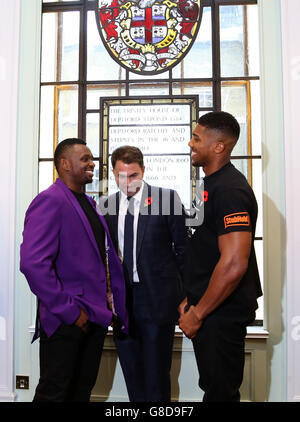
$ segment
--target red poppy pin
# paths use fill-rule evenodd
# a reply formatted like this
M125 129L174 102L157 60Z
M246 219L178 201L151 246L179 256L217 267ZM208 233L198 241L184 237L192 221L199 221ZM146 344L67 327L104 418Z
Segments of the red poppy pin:
M205 189L201 194L203 202L206 202L208 199L208 193Z
M145 199L144 206L145 207L149 206L150 204L151 206L152 200L152 199L149 195L149 197Z

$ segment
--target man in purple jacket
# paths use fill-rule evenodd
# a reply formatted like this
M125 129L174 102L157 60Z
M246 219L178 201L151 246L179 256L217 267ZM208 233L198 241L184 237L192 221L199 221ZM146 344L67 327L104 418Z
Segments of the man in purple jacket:
M84 186L92 181L94 168L93 157L85 142L72 137L59 143L54 154L54 161L59 177L54 184L37 196L30 205L26 213L21 251L21 259L20 268L26 277L32 291L38 298L38 315L35 334L33 340L40 336L40 377L33 401L40 402L89 401L91 392L97 377L107 327L111 324L116 324L125 334L128 329L128 320L125 304L125 285L121 263L112 243L105 220L96 210L95 202L84 193Z

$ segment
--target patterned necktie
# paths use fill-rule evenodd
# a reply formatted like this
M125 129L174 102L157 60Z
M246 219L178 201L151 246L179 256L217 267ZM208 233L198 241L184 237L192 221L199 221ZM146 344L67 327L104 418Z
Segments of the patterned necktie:
M128 197L127 199L129 202L127 210L127 213L125 217L124 236L124 255L123 255L125 267L126 267L128 275L129 284L133 284L133 258L134 236L134 197Z

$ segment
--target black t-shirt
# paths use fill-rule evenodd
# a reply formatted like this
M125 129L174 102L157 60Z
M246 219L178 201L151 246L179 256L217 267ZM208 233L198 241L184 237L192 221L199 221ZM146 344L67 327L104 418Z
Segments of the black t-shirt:
M84 193L80 194L71 190L74 195L78 201L86 216L90 224L95 237L96 242L98 246L100 254L104 263L106 258L105 243L105 231L97 213L89 201Z
M232 164L228 163L216 172L204 178L204 189L201 194L200 203L196 204L198 211L198 224L196 223L189 228L189 238L187 242L185 261L185 274L184 281L186 292L192 303L195 303L204 295L215 267L220 257L218 246L218 236L235 231L252 231L252 244L247 271L235 290L214 312L231 316L241 315L243 316L252 315L257 306L257 298L262 294L254 247L254 240L257 215L257 203L253 192L244 175L235 168Z

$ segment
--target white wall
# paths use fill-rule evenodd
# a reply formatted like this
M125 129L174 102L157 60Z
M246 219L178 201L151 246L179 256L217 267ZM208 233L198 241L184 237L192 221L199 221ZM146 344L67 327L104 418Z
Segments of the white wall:
M286 266L287 288L287 319L286 323L287 335L287 401L300 401L300 282L300 269L299 265L300 243L300 210L299 177L300 143L300 114L299 110L300 88L300 46L299 42L300 36L299 20L300 14L300 0L281 0L282 32L283 77L284 97L284 122L285 156L286 170L285 174L286 182Z
M268 347L268 389L267 396L269 401L286 401L286 356L285 352L286 330L286 310L285 295L286 287L285 264L285 182L283 116L282 81L281 31L280 12L280 0L258 0L260 17L260 45L261 73L263 145L262 151L263 175L264 245L264 290L265 312L265 326L269 332Z
M38 192L38 139L39 117L40 50L41 38L41 0L20 0L21 5L19 75L19 91L18 104L19 108L18 123L17 177L16 222L16 284L15 307L15 358L14 365L15 375L28 375L30 379L30 390L16 390L17 396L16 401L31 401L38 380L39 372L38 341L31 345L32 333L32 327L35 321L36 311L35 297L31 293L26 280L19 270L19 253L25 213L29 204Z
M40 20L41 0L30 0L30 8L27 0L0 0L0 12L2 23L0 30L0 80L1 94L0 101L2 160L0 168L1 198L4 204L0 211L0 293L4 298L4 303L0 303L0 312L5 321L6 337L0 341L0 400L14 400L14 378L16 374L30 375L30 391L17 390L17 401L30 401L37 381L38 371L37 342L31 346L31 334L29 328L34 321L35 303L24 278L18 271L19 261L18 254L25 212L28 205L37 192L37 167L39 84ZM268 348L269 356L269 389L268 400L275 401L293 400L300 396L299 383L300 373L297 361L299 342L291 340L290 334L286 337L286 329L292 331L291 317L298 314L300 293L297 284L297 234L299 228L296 220L299 203L295 198L297 194L296 177L296 162L298 149L296 103L299 84L297 77L291 78L291 58L300 56L297 51L298 35L296 18L299 14L300 0L282 0L282 9L285 104L285 135L289 142L286 146L287 168L287 228L288 240L286 261L285 228L285 174L283 140L282 80L280 17L280 0L259 0L260 22L262 86L263 156L265 247L265 294L266 322L270 335ZM21 31L20 50L19 97L18 92L18 67L19 27ZM288 369L288 392L286 396L286 375ZM18 21L21 8L21 29ZM297 64L293 68L297 76ZM15 284L15 308L13 301ZM189 374L181 374L188 379ZM286 343L289 348L286 356ZM15 332L15 344L12 340ZM291 18L291 28L288 23ZM285 292L288 286L287 298Z
M15 268L15 221L16 199L16 156L17 134L18 88L18 67L20 0L0 1L0 14L1 18L0 33L0 110L1 145L0 185L1 193L0 222L0 357L0 401L14 401L13 367L14 349L14 292Z

